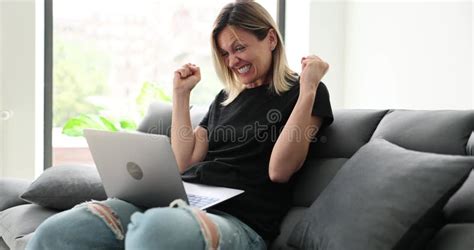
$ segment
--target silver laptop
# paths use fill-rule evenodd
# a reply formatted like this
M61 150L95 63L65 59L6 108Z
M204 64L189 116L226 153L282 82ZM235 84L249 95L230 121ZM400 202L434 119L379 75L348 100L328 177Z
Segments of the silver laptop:
M242 193L242 190L183 182L179 173L176 161L172 151L169 138L163 135L148 134L137 132L112 132L89 129L85 129L84 134L105 189L107 196L121 199L146 208L168 206L174 199L182 199L192 206L202 209L208 208Z

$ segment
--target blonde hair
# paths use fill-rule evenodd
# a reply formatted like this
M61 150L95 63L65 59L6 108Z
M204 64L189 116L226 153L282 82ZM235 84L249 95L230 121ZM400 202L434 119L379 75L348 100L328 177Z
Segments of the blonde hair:
M277 44L272 53L272 60L270 70L271 74L270 89L278 95L290 89L290 81L296 81L297 75L290 69L288 65L281 35L275 22L267 11L258 3L251 1L239 1L234 3L230 3L223 7L215 21L211 37L212 52L214 65L217 75L224 85L224 90L227 94L227 99L222 102L222 105L227 105L235 99L245 87L238 80L232 71L229 69L221 55L217 40L218 36L223 29L228 26L237 27L255 35L258 40L263 40L271 29L275 31L277 38Z

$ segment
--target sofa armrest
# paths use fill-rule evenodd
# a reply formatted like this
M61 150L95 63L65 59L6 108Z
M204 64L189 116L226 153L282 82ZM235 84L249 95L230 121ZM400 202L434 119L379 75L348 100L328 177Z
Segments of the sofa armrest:
M23 179L11 178L0 178L0 212L14 206L28 203L19 197L28 187L31 183L31 181Z

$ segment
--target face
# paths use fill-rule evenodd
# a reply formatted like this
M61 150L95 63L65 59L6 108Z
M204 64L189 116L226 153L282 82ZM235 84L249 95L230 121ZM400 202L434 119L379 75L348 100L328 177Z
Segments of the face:
M217 44L224 62L239 80L247 88L251 88L259 86L263 84L268 84L268 77L272 60L272 52L276 45L276 35L274 31L270 30L265 38L261 41L253 34L242 29L236 27L226 26L220 33L217 38Z

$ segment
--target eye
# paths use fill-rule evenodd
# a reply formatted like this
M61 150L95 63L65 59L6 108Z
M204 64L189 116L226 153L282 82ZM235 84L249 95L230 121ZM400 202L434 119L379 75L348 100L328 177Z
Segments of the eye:
M221 56L223 57L227 57L228 55L228 53L226 52L221 52Z
M244 50L246 48L243 46L237 46L235 49L235 51L239 52Z

